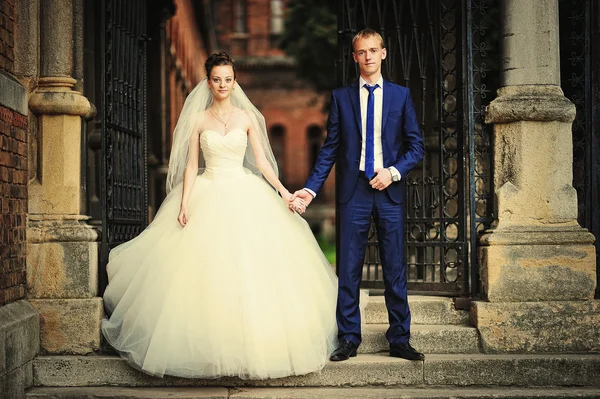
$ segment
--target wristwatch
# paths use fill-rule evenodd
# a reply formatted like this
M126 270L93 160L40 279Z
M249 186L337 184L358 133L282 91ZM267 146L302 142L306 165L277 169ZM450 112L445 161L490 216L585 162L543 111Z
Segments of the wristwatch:
M392 182L396 182L400 181L400 176L391 169L391 167L386 168L389 170L392 178Z

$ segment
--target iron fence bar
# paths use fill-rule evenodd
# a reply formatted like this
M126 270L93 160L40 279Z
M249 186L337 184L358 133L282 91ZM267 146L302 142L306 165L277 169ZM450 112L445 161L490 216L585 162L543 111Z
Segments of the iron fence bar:
M469 163L469 185L468 189L469 197L469 215L470 245L469 249L470 255L470 277L470 292L472 297L477 297L479 293L479 276L477 256L477 231L475 201L475 128L473 82L473 44L472 37L473 33L472 26L473 22L472 17L472 0L465 0L466 4L466 54L467 58L466 79L467 96L466 100L468 139Z

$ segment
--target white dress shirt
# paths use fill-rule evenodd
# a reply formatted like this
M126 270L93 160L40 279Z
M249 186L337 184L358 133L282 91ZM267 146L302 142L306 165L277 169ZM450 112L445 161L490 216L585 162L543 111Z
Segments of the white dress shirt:
M384 168L383 161L383 155L381 134L382 132L383 94L383 78L381 74L376 84L380 86L373 91L374 97L374 169ZM364 172L365 166L366 138L366 129L367 107L369 91L363 86L368 83L360 76L359 81L360 109L361 115L361 131L362 137L360 162L359 169ZM399 171L391 165L388 169L392 175L401 178ZM305 188L314 198L317 195L312 190Z

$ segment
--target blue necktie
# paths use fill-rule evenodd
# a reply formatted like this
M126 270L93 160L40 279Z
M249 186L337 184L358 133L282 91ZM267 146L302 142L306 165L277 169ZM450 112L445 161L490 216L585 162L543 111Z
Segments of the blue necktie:
M370 86L366 84L363 86L369 91L367 103L366 130L365 164L365 174L369 179L373 178L375 174L374 165L374 90L380 86L378 84Z

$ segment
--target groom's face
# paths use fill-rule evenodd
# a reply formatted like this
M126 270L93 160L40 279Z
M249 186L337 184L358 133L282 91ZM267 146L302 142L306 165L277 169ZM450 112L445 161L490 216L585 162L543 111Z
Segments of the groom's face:
M386 58L386 49L382 47L380 40L374 36L358 39L354 44L354 49L353 56L354 60L359 66L360 72L362 76L368 76L375 75L380 73L382 60Z

